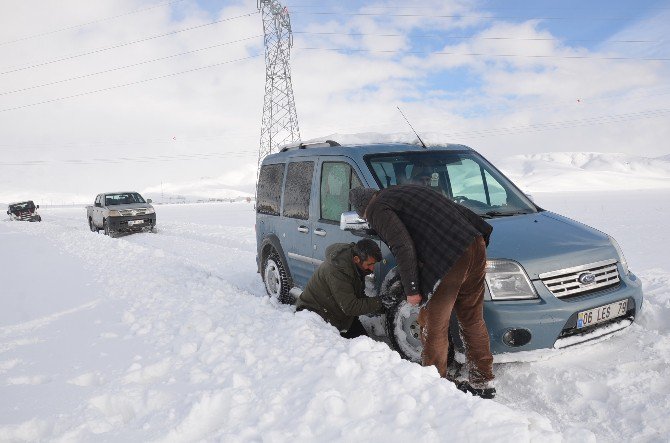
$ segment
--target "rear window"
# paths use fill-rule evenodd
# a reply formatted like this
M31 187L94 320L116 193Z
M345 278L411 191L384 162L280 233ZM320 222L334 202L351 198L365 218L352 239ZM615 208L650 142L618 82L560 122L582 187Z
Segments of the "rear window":
M262 165L259 177L257 191L257 212L262 214L275 215L280 215L281 192L284 173L285 164Z
M314 166L314 162L309 161L307 162L293 162L288 164L283 214L286 217L301 219L305 220L309 218L309 209Z

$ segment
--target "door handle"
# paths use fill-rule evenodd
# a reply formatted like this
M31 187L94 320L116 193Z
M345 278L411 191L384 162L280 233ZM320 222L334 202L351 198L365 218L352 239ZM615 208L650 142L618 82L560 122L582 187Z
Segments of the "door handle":
M309 229L305 226L300 226L297 228L299 232L304 233L308 233L309 231Z
M318 228L319 229L315 229L314 234L319 235L317 236L322 236L322 237L326 236L327 233L328 232L322 229Z

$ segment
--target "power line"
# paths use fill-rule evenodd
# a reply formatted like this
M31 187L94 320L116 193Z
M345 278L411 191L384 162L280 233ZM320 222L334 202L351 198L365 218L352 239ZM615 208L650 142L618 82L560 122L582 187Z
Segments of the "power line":
M405 18L419 18L442 19L476 19L499 20L540 20L557 21L566 20L611 21L629 21L630 17L612 18L590 17L583 16L575 17L533 17L511 16L464 15L460 14L449 14L441 15L408 13L404 14L373 13L361 12L352 13L348 12L319 12L293 11L291 14L325 16L351 16L374 17Z
M298 50L315 50L341 52L381 53L392 54L423 55L440 55L463 56L488 57L503 58L530 58L553 59L586 60L607 60L614 61L618 60L655 61L670 61L670 58L656 57L652 58L636 57L613 57L582 56L578 55L570 56L542 55L510 54L465 53L438 51L415 51L393 50L378 50L350 48L343 48L297 47Z
M456 137L473 137L477 136L481 137L511 135L527 132L538 132L548 130L557 130L575 127L608 124L612 123L627 122L631 120L662 117L670 115L670 108L662 108L658 109L624 114L613 114L575 120L570 120L547 122L520 126L496 128L448 133L450 135Z
M76 25L36 34L23 37L10 41L0 42L0 46L6 45L35 38L42 37L49 35L79 28L106 21L117 19L122 17L148 11L160 7L185 1L183 0L170 0L172 1L163 2L147 8L139 9L120 14L113 16L98 19Z
M480 130L476 130L446 133L453 137L482 137L513 135L529 132L539 132L549 130L557 130L575 127L608 124L650 118L663 117L670 114L670 108L656 109L631 113L603 115L590 118L567 120L552 121L526 125L509 127L502 127ZM42 166L54 163L61 163L73 165L106 164L113 164L131 162L148 163L162 161L225 159L231 157L252 157L254 152L246 151L229 151L224 153L218 152L132 157L97 158L85 160L78 159L58 160L31 160L15 162L0 162L0 166Z
M101 158L87 159L41 160L32 160L12 162L0 162L0 167L5 166L44 166L55 163L73 165L110 164L119 164L131 162L142 163L148 163L168 161L191 161L198 160L227 159L231 157L243 158L244 157L255 157L255 152L237 151L230 151L228 152L196 153L188 154L163 155L153 156Z
M571 6L561 7L556 6L554 7L548 7L543 5L542 7L524 6L509 6L487 5L485 9L498 10L525 10L532 9L555 10L565 10L574 11L589 10L589 8L583 8ZM407 9L427 9L434 10L435 6L423 6L414 4L402 5L397 4L392 6L365 6L366 9L380 9L384 10ZM323 4L315 5L303 5L295 4L293 5L285 5L289 8L322 8ZM668 10L670 7L649 7L644 10ZM615 8L608 5L608 10L612 10ZM635 9L635 12L639 12L639 9ZM625 13L629 11L621 11Z
M222 62L196 68L184 71L173 73L151 78L133 82L117 85L95 90L57 98L15 107L0 109L0 112L6 112L55 102L75 98L97 93L108 91L129 86L145 83L156 80L162 79L215 67L259 57L261 55L254 55L246 57Z
M59 142L56 147L53 142L43 143L32 143L22 146L14 144L0 144L0 148L8 148L5 150L37 150L46 148L60 150L58 149L65 149L96 148L107 146L115 146L113 147L140 145L144 146L149 145L174 144L178 144L217 140L223 140L239 139L244 137L231 137L231 135L238 135L243 134L248 137L249 133L241 131L233 132L227 130L225 134L221 134L193 137L186 136L174 137L164 137L157 139L112 140L106 140L70 142Z
M262 37L262 35L257 35L249 37L222 43L206 47L158 58L143 61L136 63L87 74L38 85L10 91L0 92L0 96L7 95L39 88L86 78L130 68L168 59L195 53L223 46L246 41Z
M143 65L203 51L235 43L243 42L257 38L264 37L260 33L259 35L248 37L180 53L158 58L143 61L136 63L78 76L19 89L4 92L0 92L0 96L7 95L48 86L91 77L120 70ZM548 38L528 38L506 37L483 37L461 36L443 36L426 34L428 35L412 35L411 38L436 38L455 39L510 40L539 41L554 41L560 39ZM316 32L304 31L298 31L293 34L324 35L369 36L382 37L407 37L403 34L379 34L357 33ZM628 43L652 43L656 41L648 40L621 40L611 42ZM513 56L511 55L477 54L484 56ZM418 52L424 54L447 54L438 52ZM610 59L630 59L639 60L638 58L607 58ZM651 60L665 60L663 59L648 59ZM474 54L461 54L464 55L476 55ZM316 49L314 48L302 48L305 49ZM578 40L581 41L590 41L588 40ZM345 51L348 49L341 49Z
M590 42L600 42L603 40L587 39L581 39L575 40L569 39L545 38L499 37L458 36L449 35L427 34L396 34L352 33L330 32L293 31L294 34L321 35L333 35L356 36L392 37L423 38L448 39L469 40L496 40L541 41L553 41ZM657 43L660 41L654 40L608 40L608 43Z
M213 25L242 18L249 17L259 13L255 11L252 12L233 17L226 18L203 24L180 29L166 33L151 36L137 40L112 46L98 49L84 53L74 55L39 63L32 65L14 69L0 73L0 75L4 75L51 64L69 60L106 51L123 47L164 37Z

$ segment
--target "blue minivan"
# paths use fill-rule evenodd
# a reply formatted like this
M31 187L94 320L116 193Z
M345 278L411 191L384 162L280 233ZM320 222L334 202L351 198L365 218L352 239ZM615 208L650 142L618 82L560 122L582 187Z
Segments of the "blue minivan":
M419 145L390 143L343 146L330 140L318 143L296 143L266 157L261 164L257 188L256 223L258 269L268 293L285 303L294 303L313 272L324 259L326 247L335 242L354 242L364 236L379 241L384 257L366 283L368 294L399 300L382 317L390 344L405 358L420 362L421 346L416 318L419 310L404 301L394 258L388 248L364 224L357 223L348 201L349 190L360 186L378 189L409 183L422 184L469 208L487 220L494 228L487 251L487 268L484 313L494 354L571 346L620 330L631 324L642 306L643 298L640 280L629 270L621 249L613 238L595 229L539 207L481 155L467 146L451 144L425 148Z

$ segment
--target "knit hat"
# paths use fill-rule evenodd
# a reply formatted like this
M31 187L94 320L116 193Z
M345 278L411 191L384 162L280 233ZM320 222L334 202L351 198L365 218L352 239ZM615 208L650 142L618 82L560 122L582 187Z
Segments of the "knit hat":
M364 216L366 209L368 205L374 196L378 191L374 189L366 188L355 188L350 190L349 196L349 200L353 208L358 213L360 217Z

